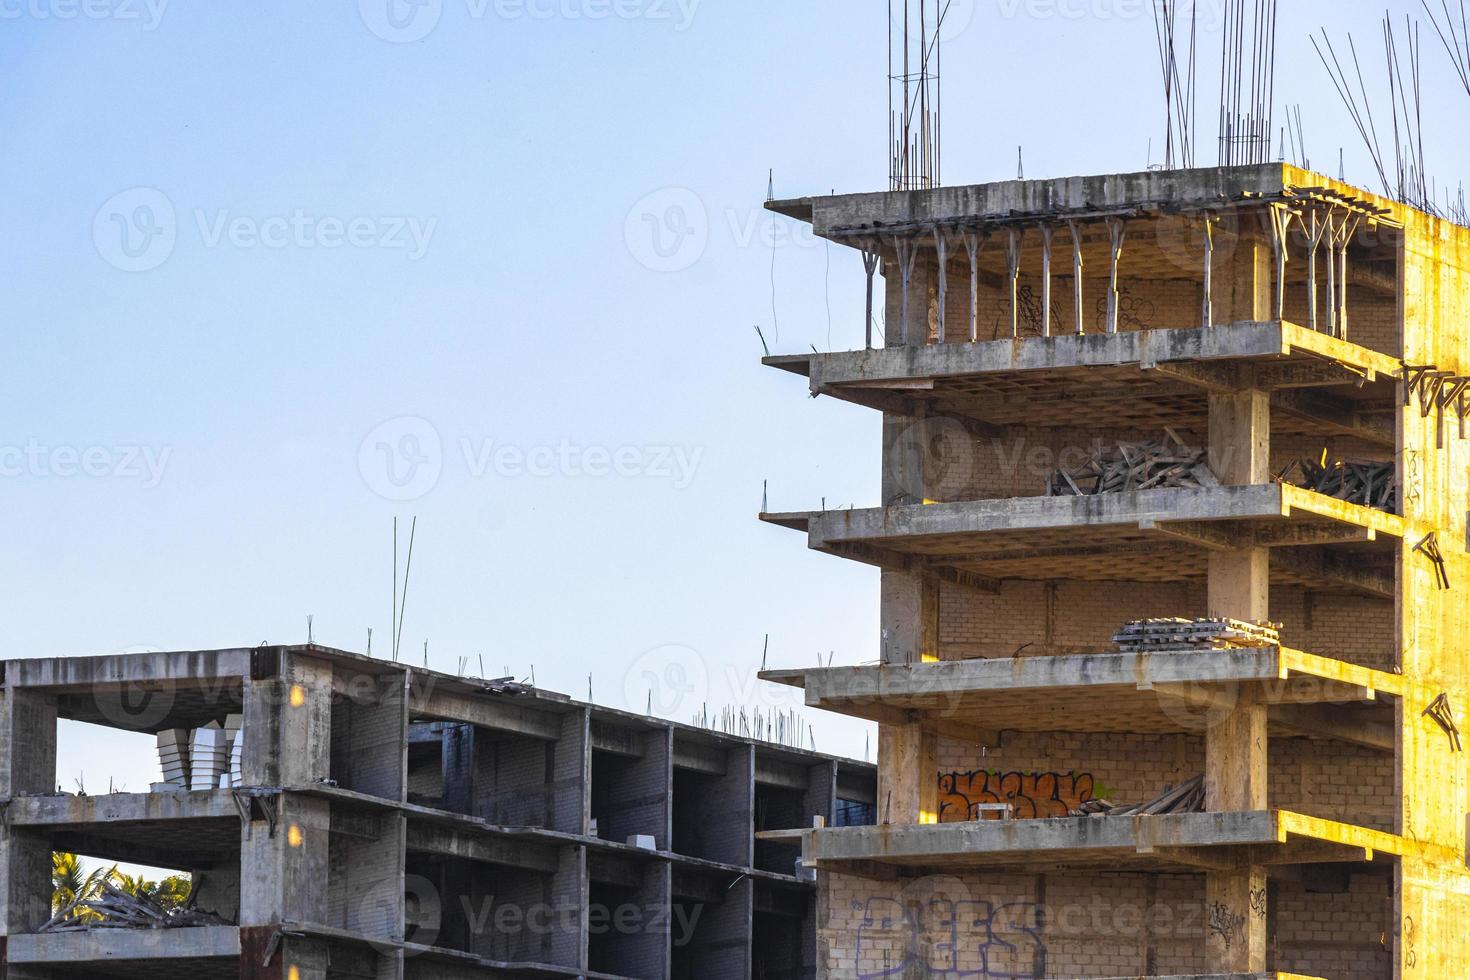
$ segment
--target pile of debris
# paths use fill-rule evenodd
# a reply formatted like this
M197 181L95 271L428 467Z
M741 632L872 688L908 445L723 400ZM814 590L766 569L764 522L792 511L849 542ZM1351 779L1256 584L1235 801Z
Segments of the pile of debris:
M1166 429L1166 439L1158 442L1119 442L1096 453L1081 469L1070 472L1058 470L1048 482L1048 496L1086 496L1156 489L1198 489L1219 487L1220 483L1208 465L1208 454L1206 450L1189 446L1173 429Z
M1397 513L1399 503L1399 490L1396 464L1392 462L1337 460L1329 462L1324 454L1320 461L1304 460L1294 463L1279 475L1278 480L1365 507Z
M1073 816L1131 816L1199 813L1205 811L1205 794L1204 777L1200 775L1166 791L1150 803L1132 806L1116 806L1106 800L1093 800L1085 802L1073 812Z
M1133 621L1127 624L1113 639L1122 652L1129 653L1192 651L1274 647L1280 645L1280 623L1253 624L1230 619L1194 619L1165 618Z
M110 882L103 882L98 897L77 901L59 912L41 928L40 932L77 932L95 929L165 929L232 925L220 916L192 908L168 909L146 895L128 893Z

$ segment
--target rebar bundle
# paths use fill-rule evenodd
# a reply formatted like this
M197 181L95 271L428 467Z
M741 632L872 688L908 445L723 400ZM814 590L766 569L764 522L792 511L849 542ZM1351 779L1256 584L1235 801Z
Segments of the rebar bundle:
M942 121L941 34L952 0L899 0L903 9L896 12L894 0L889 0L889 134L890 178L892 190L926 189L939 186L942 178Z
M1194 166L1198 22L1198 0L1189 0L1189 36L1187 56L1181 61L1179 47L1178 22L1181 4L1178 0L1154 0L1155 24L1161 69L1163 74L1166 111L1165 169L1190 168Z
M1373 103L1352 34L1347 34L1347 54L1351 61L1345 63L1323 28L1321 45L1314 36L1313 44L1371 157L1386 195L1423 211L1463 223L1467 217L1462 190L1457 200L1446 187L1448 202L1441 208L1436 182L1429 176L1426 160L1422 78L1422 43L1420 27L1406 17L1404 37L1401 41L1391 17L1385 16L1382 25L1393 150L1391 161L1385 151L1376 124ZM1461 81L1470 81L1470 63L1460 64L1465 47L1451 20L1449 38L1440 30L1447 49L1455 57L1457 70L1464 68Z
M1458 77L1465 89L1470 95L1470 15L1467 11L1467 0L1459 0L1459 21L1458 30L1447 0L1440 0L1445 19L1445 25L1441 26L1438 16L1426 0L1421 0L1434 27L1454 65Z
M1220 95L1220 166L1233 166L1268 163L1271 158L1274 131L1275 61L1278 0L1249 0L1226 0Z

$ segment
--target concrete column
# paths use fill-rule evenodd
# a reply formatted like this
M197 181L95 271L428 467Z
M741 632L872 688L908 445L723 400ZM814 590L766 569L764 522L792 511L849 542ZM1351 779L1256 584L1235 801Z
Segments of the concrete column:
M0 937L32 933L52 917L51 900L53 893L51 870L51 846L44 836L0 824Z
M1206 876L1206 936L1207 968L1213 973L1233 975L1264 973L1266 969L1268 941L1267 928L1267 877L1263 868L1255 867L1235 873L1211 873Z
M272 676L249 679L245 686L244 723L245 739L242 760L242 779L247 787L306 787L331 777L332 665L282 653Z
M903 826L938 823L938 737L915 722L909 724L880 726L878 753L878 792L877 807L879 823Z
M252 802L251 821L243 830L241 857L240 925L244 928L273 927L284 921L321 922L329 901L331 805L325 801L287 795ZM273 831L267 802L275 806Z
M28 795L47 795L57 790L57 702L54 696L26 689L0 688L0 798Z
M554 781L551 788L550 827L555 831L580 835L587 835L590 818L590 783L591 779L590 712L585 708L570 713L563 718L560 738L554 748L553 773Z
M1241 225L1226 271L1226 282L1222 284L1217 280L1214 284L1218 295L1223 292L1227 314L1222 318L1217 310L1217 322L1262 321L1274 318L1274 280L1275 254L1268 225L1269 217L1263 214L1259 217L1246 214L1241 217ZM1221 243L1217 240L1217 251Z
M884 413L882 495L885 506L922 504L924 500L941 495L935 486L948 475L947 468L968 461L942 458L944 451L956 448L940 437L950 435L944 427L946 420L928 420L923 417ZM922 662L926 657L939 658L939 579L921 569L885 569L882 573L881 598L882 658L885 663Z
M1267 809L1267 709L1253 691L1240 691L1233 706L1216 710L1206 731L1206 809L1212 812L1253 812ZM1214 973L1258 973L1266 970L1267 932L1265 873L1261 867L1245 867L1235 871L1206 874L1207 930L1207 966ZM1270 442L1269 396L1261 390L1210 396L1210 464L1225 485L1256 485L1270 482L1269 454ZM1208 615L1256 622L1270 620L1269 549L1246 548L1229 552L1211 552L1208 561Z
M939 614L940 580L931 573L890 570L883 570L881 580L882 661L891 664L919 663L928 658L937 659L939 655Z
M1209 457L1211 468L1222 483L1228 486L1252 486L1271 483L1270 458L1270 405L1268 393L1256 388L1238 392L1213 394L1209 397ZM1263 548L1248 548L1230 552L1212 552L1209 558L1209 615L1235 618L1250 622L1262 622L1269 619L1269 551Z

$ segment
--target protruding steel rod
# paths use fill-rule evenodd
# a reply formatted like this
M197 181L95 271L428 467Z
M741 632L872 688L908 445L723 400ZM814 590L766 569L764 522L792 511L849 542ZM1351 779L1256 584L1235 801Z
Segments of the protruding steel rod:
M937 286L937 342L944 343L946 335L946 311L948 268L948 240L943 230L936 225L933 233L936 247L938 281Z
M1047 337L1051 336L1052 288L1052 243L1054 230L1051 226L1044 224L1040 228L1042 237L1043 253L1042 325L1042 336Z
M1084 265L1083 261L1081 232L1078 223L1074 220L1067 221L1073 244L1073 272L1075 327L1075 333L1080 336L1085 334L1085 315L1083 303L1083 282L1082 278Z
M1126 234L1126 226L1122 219L1110 218L1106 220L1110 236L1110 260L1109 291L1107 309L1107 333L1113 334L1118 332L1120 315L1119 268Z
M875 276L880 256L875 242L872 247L861 254L866 275L866 349L873 350L874 318L874 296Z
M1204 256L1202 312L1203 327L1207 329L1214 326L1213 275L1215 216L1207 212L1204 217Z
M970 343L978 342L979 328L979 270L978 263L986 239L974 232L965 232L964 241L968 254L970 266L970 308L969 329Z
M1021 228L1011 227L1008 231L1007 245L1009 278L1008 282L1010 305L1011 338L1019 338L1019 273L1022 239L1024 232Z

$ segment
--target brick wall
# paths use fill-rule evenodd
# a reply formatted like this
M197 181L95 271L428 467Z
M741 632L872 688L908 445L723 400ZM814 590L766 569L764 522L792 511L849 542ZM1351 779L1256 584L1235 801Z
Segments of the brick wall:
M962 872L888 882L827 873L820 891L819 941L828 952L828 980L876 980L881 977L913 976L999 980L1025 976L1081 978L1202 974L1205 970L1204 941L1209 924L1200 875L1086 872L1024 876ZM1294 884L1279 887L1273 913L1279 970L1339 980L1385 980L1393 974L1376 943L1392 919L1386 879L1358 877L1350 880L1350 890L1339 894L1316 894Z
M962 801L1010 803L1022 818L1059 817L1085 800L1104 798L1117 805L1146 803L1167 789L1204 772L1203 738L1189 735L1002 733L1001 746L982 748L949 739L940 739L941 820L963 820ZM1393 761L1388 754L1321 740L1276 737L1269 740L1268 806L1391 832L1396 812Z
M997 597L950 585L941 587L939 653L945 660L1013 657L1023 646L1025 657L1115 650L1112 637L1129 620L1157 617L1200 617L1208 613L1204 583L1156 584L1063 581L1051 583L1012 580L1004 582ZM1388 600L1311 591L1279 585L1271 590L1271 618L1283 625L1282 641L1293 648L1380 669L1391 669L1395 662L1394 604Z

